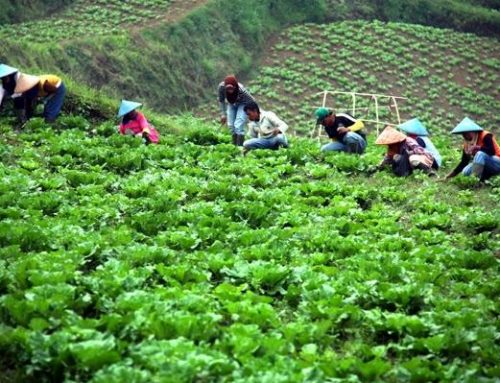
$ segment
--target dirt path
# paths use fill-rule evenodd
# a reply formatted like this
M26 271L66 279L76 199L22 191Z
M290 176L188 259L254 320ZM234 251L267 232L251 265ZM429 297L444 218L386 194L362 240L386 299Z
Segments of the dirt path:
M171 5L168 10L163 21L171 22L173 23L178 21L184 17L189 13L194 10L204 5L210 1L208 0L173 0Z
M164 17L157 19L152 22L145 25L139 25L125 26L132 32L136 32L142 29L160 24L161 23L174 23L180 20L196 9L207 4L211 0L172 0L170 5L168 9L164 12Z

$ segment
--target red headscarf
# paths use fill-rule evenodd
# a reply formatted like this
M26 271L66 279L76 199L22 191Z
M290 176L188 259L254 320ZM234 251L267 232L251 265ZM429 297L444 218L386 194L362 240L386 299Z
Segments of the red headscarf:
M226 91L226 97L229 103L235 103L237 99L239 92L239 85L237 79L234 75L229 75L231 76L227 76L224 80L224 84L225 86L229 85L233 86L235 90L232 94L228 94Z

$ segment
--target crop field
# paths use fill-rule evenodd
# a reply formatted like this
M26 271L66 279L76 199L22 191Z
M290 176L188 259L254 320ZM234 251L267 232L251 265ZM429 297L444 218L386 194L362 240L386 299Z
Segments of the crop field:
M178 0L77 0L70 6L51 17L45 19L10 25L0 26L0 40L7 39L13 41L33 43L51 43L71 39L86 38L104 35L113 35L130 32L126 29L132 26L144 27L164 17L167 10L172 6L177 6ZM182 6L186 7L197 2L196 0L182 0Z
M13 134L8 119L0 119L0 322L0 382L268 382L495 382L500 378L498 257L500 253L500 179L494 179L489 187L476 189L474 180L460 177L444 184L418 173L403 181L384 172L371 175L367 170L379 161L383 150L372 145L362 158L342 154L322 156L315 140L293 139L290 150L252 152L245 158L229 141L227 134L192 118L180 118L174 123L183 128L183 136L163 134L161 145L145 147L136 138L117 135L112 122L92 127L83 117L62 117L54 130L35 118L21 135ZM448 167L459 159L459 150L438 140Z
M263 52L262 67L250 76L247 84L264 109L274 110L292 125L298 133L307 133L313 128L312 114L315 106L321 106L322 96L316 94L325 90L385 94L403 96L410 99L399 103L402 118L418 117L427 124L432 133L443 133L450 130L465 116L470 116L491 129L499 125L500 95L500 52L498 40L436 28L406 24L358 21L348 21L321 25L310 24L291 27L276 38L271 47ZM357 99L357 116L375 120L375 105L366 99ZM341 111L351 111L351 96L337 96L333 100L329 95L326 105ZM382 101L380 119L384 121L397 122L396 116L387 99Z

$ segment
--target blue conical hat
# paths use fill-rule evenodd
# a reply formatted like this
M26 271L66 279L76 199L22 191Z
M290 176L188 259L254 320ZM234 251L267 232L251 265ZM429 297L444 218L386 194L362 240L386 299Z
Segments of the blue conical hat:
M485 130L482 128L476 123L472 120L470 118L466 117L455 127L451 133L454 134L459 134L467 132L479 132Z
M0 64L0 78L8 76L14 73L18 72L18 69L11 67L5 64Z
M140 103L134 102L132 101L122 100L118 113L118 117L122 117L132 111L142 106L142 104Z
M412 134L419 136L427 136L429 135L427 130L420 120L416 118L414 118L399 125L399 128L403 131L407 133Z

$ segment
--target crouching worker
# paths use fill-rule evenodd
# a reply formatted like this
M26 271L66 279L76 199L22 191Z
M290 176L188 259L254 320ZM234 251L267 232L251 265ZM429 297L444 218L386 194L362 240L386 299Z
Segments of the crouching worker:
M143 139L145 144L155 143L155 144L159 142L159 134L153 126L149 124L144 115L136 109L142 106L140 103L123 100L119 108L118 117L122 119L119 129L120 134L132 134Z
M431 154L422 147L412 138L407 136L388 125L377 139L375 143L379 145L388 145L388 150L383 160L376 169L380 170L387 166L391 166L394 174L398 176L407 176L411 174L414 169L419 169L431 176L437 175L432 169L432 165L434 160Z
M288 142L285 133L288 129L288 125L283 121L273 112L261 110L255 102L251 102L244 107L244 110L250 120L249 127L251 138L243 143L244 148L243 153L246 154L249 150L256 149L269 149L276 150L280 147L288 148Z
M0 67L0 75L2 82L2 87L0 90L0 104L4 95L12 98L14 102L14 107L19 121L22 125L28 120L33 117L36 106L38 100L41 99L44 104L44 108L43 117L47 123L53 123L60 114L63 104L66 91L63 81L60 77L53 75L34 76L21 73L15 68L2 64Z
M442 158L439 152L435 146L429 138L429 134L427 130L423 124L417 118L407 121L398 127L410 137L416 140L418 144L431 154L434 160L432 166L433 169L437 170L442 164Z
M327 108L321 107L314 112L317 119L317 124L324 126L325 130L332 142L323 146L320 151L342 151L350 153L362 154L365 150L367 145L365 134L361 131L364 127L363 122L357 120L352 116L346 113L335 114Z
M485 130L469 118L465 118L452 132L452 134L462 134L464 140L464 144L461 161L455 169L451 173L447 175L447 179L454 177L461 172L464 176L476 175L482 182L493 176L500 174L500 147L493 135Z
M5 98L12 98L14 104L14 108L19 124L18 130L33 116L39 91L39 77L19 72L17 69L4 64L0 64L0 77L1 81L0 94L0 106Z

